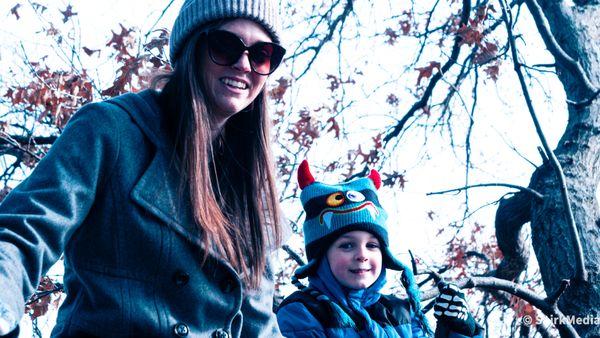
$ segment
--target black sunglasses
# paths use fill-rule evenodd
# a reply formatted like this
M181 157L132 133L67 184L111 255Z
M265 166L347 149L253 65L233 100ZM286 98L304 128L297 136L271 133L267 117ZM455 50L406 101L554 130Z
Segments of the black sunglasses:
M223 66L230 66L236 63L247 49L249 53L249 57L251 68L253 71L261 75L268 75L274 72L280 64L285 53L285 49L281 46L275 43L267 42L258 42L250 46L246 46L242 40L236 35L230 32L223 30L214 30L206 33L207 45L210 58L216 64Z

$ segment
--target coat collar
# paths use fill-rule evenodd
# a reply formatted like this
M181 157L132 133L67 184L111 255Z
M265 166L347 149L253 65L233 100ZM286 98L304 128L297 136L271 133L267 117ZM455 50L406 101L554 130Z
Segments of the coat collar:
M130 194L131 198L139 205L161 220L178 233L195 244L202 246L201 236L192 215L187 190L182 187L179 174L172 156L172 142L168 141L165 119L165 114L157 103L157 92L152 90L145 90L139 93L128 93L108 100L109 103L115 104L127 112L146 137L156 148L153 158L136 184Z
M167 139L166 119L166 115L158 104L157 100L158 92L149 89L136 93L127 93L107 101L117 105L124 109L128 113L143 132L156 147L164 151L173 144Z

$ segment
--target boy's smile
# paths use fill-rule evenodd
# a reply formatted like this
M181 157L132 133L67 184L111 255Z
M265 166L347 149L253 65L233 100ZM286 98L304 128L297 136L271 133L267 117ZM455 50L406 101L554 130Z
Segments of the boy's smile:
M359 230L346 233L337 238L328 249L327 256L331 271L338 282L345 287L353 289L362 289L367 288L373 284L378 278L381 272L382 266L382 255L379 240L372 234L366 231Z

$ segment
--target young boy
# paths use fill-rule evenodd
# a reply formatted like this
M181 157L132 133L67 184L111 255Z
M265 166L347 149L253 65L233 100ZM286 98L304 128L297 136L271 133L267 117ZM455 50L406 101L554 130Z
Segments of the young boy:
M310 172L307 161L303 161L299 168L298 179L302 191L300 197L307 216L303 228L308 263L297 270L291 281L300 289L283 301L277 312L279 327L285 337L299 338L308 337L399 337L406 338L431 336L431 330L421 309L419 293L411 270L393 256L388 246L387 214L378 201L376 191L381 185L380 175L373 169L368 177L334 185L330 185L315 181ZM436 317L438 321L437 337L473 337L478 329L466 306L463 294L453 286L444 286L436 302ZM407 300L379 293L386 282L386 269L402 271L402 281L408 296ZM305 287L298 279L309 278L309 286Z

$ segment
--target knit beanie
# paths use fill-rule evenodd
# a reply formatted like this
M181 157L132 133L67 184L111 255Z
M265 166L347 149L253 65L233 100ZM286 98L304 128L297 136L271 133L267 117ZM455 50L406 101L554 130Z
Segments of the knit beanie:
M301 164L298 172L298 180L301 190L300 199L306 214L303 229L308 264L300 268L296 273L300 279L312 274L319 260L324 254L333 241L343 234L351 231L360 230L369 232L377 237L381 245L384 266L389 269L396 270L404 270L404 265L393 256L389 249L388 229L386 224L387 214L379 202L376 190L381 186L381 179L379 173L375 170L371 170L370 175L347 182L328 184L316 181L310 172L308 163L305 159Z
M383 264L384 268L403 272L401 281L405 289L413 310L424 331L431 333L428 322L421 310L419 290L411 269L394 257L390 250L389 245L388 229L386 224L387 214L378 200L377 191L381 185L381 179L379 173L373 169L368 176L332 185L316 181L310 172L308 163L305 159L299 167L298 180L301 190L300 199L306 214L303 229L306 253L308 260L307 264L298 268L292 278L292 282L301 290L305 288L298 280L316 273L319 263L331 244L340 236L345 233L358 230L366 231L376 236L380 242Z
M244 18L252 20L263 26L275 43L280 43L280 36L279 15L275 0L185 0L176 19L171 32L170 41L170 60L172 65L174 65L186 41L193 31L215 20L227 19Z

